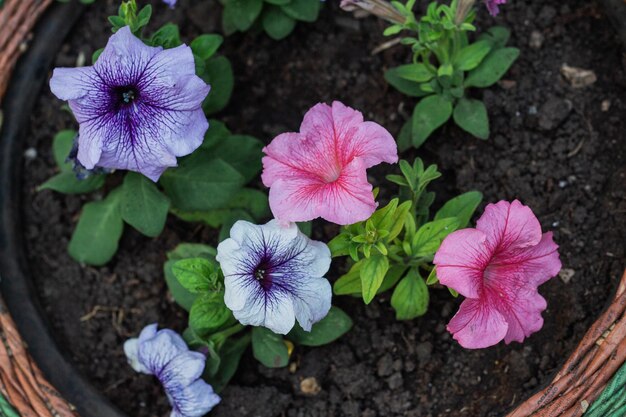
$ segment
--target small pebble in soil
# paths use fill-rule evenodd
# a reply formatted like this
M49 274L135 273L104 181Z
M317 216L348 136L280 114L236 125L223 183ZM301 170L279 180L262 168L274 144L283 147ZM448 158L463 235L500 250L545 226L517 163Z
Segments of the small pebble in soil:
M567 285L575 274L575 270L568 268L563 268L559 273L559 278Z
M300 383L300 391L306 395L316 395L322 390L316 378L314 377L308 377L303 379Z
M532 49L539 49L542 47L544 40L544 35L539 31L536 30L532 31L530 36L529 45Z
M396 372L391 376L387 379L387 383L390 389L393 390L397 389L403 386L403 378L401 373L400 372Z
M539 116L539 127L543 130L548 131L556 128L564 122L572 111L573 105L570 100L556 97L551 97L542 105Z
M597 81L597 77L595 73L591 70L580 68L568 66L565 62L560 69L561 73L570 84L573 88L582 88L591 85Z
M601 102L601 111L606 112L610 109L611 105L611 104L610 100L606 99Z
M32 160L36 159L38 154L36 149L31 147L25 150L24 155L25 159L30 160Z

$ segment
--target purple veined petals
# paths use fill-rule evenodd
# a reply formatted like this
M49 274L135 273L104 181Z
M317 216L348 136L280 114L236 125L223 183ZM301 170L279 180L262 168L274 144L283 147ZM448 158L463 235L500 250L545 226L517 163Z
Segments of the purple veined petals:
M200 106L211 88L195 75L195 65L192 50L185 45L165 50L159 47L150 47L134 36L128 27L124 27L112 36L94 66L81 68L56 68L50 83L53 93L62 99L67 100L79 124L79 143L77 159L88 171L96 167L137 171L156 181L166 168L177 166L176 157L188 155L202 143L209 124Z
M324 276L330 265L330 251L325 244L311 240L300 232L294 222L283 227L276 219L264 225L256 225L243 221L238 222L231 228L230 238L223 241L218 247L217 259L225 275L225 303L242 324L266 327L277 333L286 334L291 330L297 320L305 330L310 330L312 324L324 318L330 309L332 294L329 282Z
M201 353L189 350L181 336L168 329L157 330L157 324L152 324L145 327L139 337L127 340L124 345L124 350L130 365L137 371L156 376L162 385L172 408L171 417L202 417L221 401L220 397L214 392L212 387L201 379L207 357Z
M506 4L506 0L484 0L486 6L489 12L492 16L495 16L499 14L499 5Z

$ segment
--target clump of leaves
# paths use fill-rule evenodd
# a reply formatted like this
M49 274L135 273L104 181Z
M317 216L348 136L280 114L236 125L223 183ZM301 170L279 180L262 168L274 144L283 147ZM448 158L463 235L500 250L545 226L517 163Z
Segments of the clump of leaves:
M421 99L415 107L411 118L404 126L398 139L400 149L404 150L411 146L418 147L438 128L451 118L463 130L480 139L487 139L490 132L487 110L483 102L470 96L470 88L489 88L503 77L519 55L518 48L506 47L510 34L509 30L503 27L492 27L472 41L468 35L477 29L473 23L476 15L475 10L467 7L468 0L453 0L450 5L431 2L425 15L418 19L414 13L415 0L408 0L405 4L395 1L391 3L404 19L404 23L394 23L383 32L388 36L402 34L401 43L412 49L412 63L389 69L385 74L386 81L405 95Z
M137 172L126 172L121 183L107 180L107 175L102 170L80 174L86 178L78 178L73 165L68 158L77 134L74 130L63 130L53 138L53 153L59 172L39 187L39 190L49 189L66 194L83 194L97 192L98 200L85 204L69 244L69 253L76 261L97 266L107 263L116 253L126 223L147 237L156 237L163 231L169 211L187 221L203 221L211 226L229 228L237 219L260 220L269 216L267 196L260 191L244 187L261 171L262 142L252 136L232 134L220 121L211 120L202 145L191 155L178 159L178 167L166 170L157 184ZM232 92L233 78L230 62L224 57L215 55L223 40L220 35L205 34L198 37L191 42L197 74L213 87L202 106L205 113L217 112L225 106ZM143 32L151 17L151 6L147 5L139 11L135 0L121 3L118 14L109 18L114 32L127 25L137 37ZM177 25L166 24L148 37L142 38L147 45L173 48L182 44ZM102 49L93 54L93 61L97 61Z
M168 259L164 266L165 279L175 301L189 313L188 329L182 334L191 348L207 351L207 360L204 377L217 391L224 387L236 372L241 356L247 347L251 343L254 357L266 367L284 367L288 365L291 356L296 346L321 346L332 342L347 332L352 327L352 321L347 314L337 307L332 307L327 316L313 326L311 332L305 332L297 323L291 332L284 336L275 333L263 327L246 327L238 323L224 303L224 277L215 258L217 252L214 247L200 244L181 244L167 255Z
M351 264L349 271L336 281L333 288L335 294L361 296L367 305L379 294L394 289L390 300L398 320L407 320L423 315L427 311L429 296L427 285L436 283L436 273L432 263L435 254L444 238L455 230L465 227L482 199L481 192L471 191L460 195L447 202L430 218L430 209L435 197L434 193L427 190L428 184L442 175L434 164L425 168L421 159L417 158L412 165L403 159L399 164L402 175L389 175L388 180L400 186L399 196L377 211L366 221L343 227L340 233L329 244L333 257L349 256Z
M239 31L243 32L253 28L262 28L272 39L279 40L285 38L294 30L297 21L308 22L313 22L317 20L321 5L320 0L220 0L224 6L222 18L224 33L229 34Z

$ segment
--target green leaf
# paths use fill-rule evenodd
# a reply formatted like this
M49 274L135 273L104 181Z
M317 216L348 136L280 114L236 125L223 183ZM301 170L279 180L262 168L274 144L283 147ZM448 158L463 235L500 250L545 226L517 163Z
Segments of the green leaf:
M269 6L263 13L262 24L265 31L273 40L280 40L288 36L292 32L295 27L296 21L283 12L280 7L274 6Z
M396 311L396 320L409 320L425 314L427 310L429 301L429 295L427 285L415 269L411 268L405 277L399 282L394 291L391 298L391 305Z
M390 267L380 287L377 292L378 295L390 289L396 285L396 284L404 274L408 266L402 265L395 265Z
M95 63L101 54L104 50L104 48L100 48L93 52L92 57L92 65L95 64Z
M403 125L397 138L397 144L399 152L403 152L407 150L412 147L412 119L408 119Z
M302 233L308 237L311 237L312 231L312 221L308 221L306 222L297 222L297 225L299 229Z
M229 0L224 4L223 16L224 20L232 22L238 31L245 31L249 29L255 21L261 12L263 5L263 0Z
M493 45L492 49L498 49L504 47L508 41L510 36L510 30L504 27L500 26L490 27L487 32L482 34L478 39L479 41L483 40L487 40Z
M262 149L264 145L261 141L251 136L241 135L231 135L210 150L214 156L226 162L238 171L244 177L244 181L248 182L256 177L261 170L262 166L261 160L263 156Z
M428 285L433 285L438 283L439 282L438 278L436 274L436 267L433 267L430 272L427 278L426 283Z
M182 45L179 30L177 25L171 23L167 23L157 30L152 36L150 40L150 44L154 46L161 46L166 49L173 48Z
M345 256L349 254L349 248L351 241L350 236L346 233L342 232L334 238L327 244L331 252L331 257Z
M319 322L314 324L310 332L304 331L299 324L296 324L292 330L287 336L287 338L297 344L308 346L321 346L331 343L349 331L353 323L350 317L343 311L337 307L332 306L326 317Z
M294 19L307 22L314 22L318 17L321 5L321 2L317 0L293 0L287 4L281 6L283 12L288 16Z
M413 146L419 148L430 135L435 130L441 126L449 119L452 114L452 103L441 96L435 94L422 99L416 106L414 110L412 120Z
M162 176L160 181L167 195L171 199L173 207L186 211L205 211L223 207L242 186L245 182L245 178L229 164L220 159L212 159L205 151L196 151L189 159L184 159L177 168L166 170Z
M202 105L204 111L208 114L214 113L223 109L228 103L231 97L234 85L234 79L231 62L226 57L222 56L218 56L207 61L205 65L205 71L201 76L205 82L211 85L211 90Z
M379 209L374 212L370 218L367 223L373 225L374 230L387 230L391 227L394 222L394 216L399 202L399 198L394 198L384 207Z
M232 218L232 213L239 213L244 210L254 221L259 221L269 217L270 213L267 195L263 192L252 188L241 188L223 208L206 211L188 211L172 210L173 214L187 222L203 222L212 227L216 228L222 226L228 219Z
M232 316L231 312L224 303L224 292L212 292L198 297L194 302L191 308L189 318L189 325L198 335L205 335L217 330L230 320Z
M464 84L465 87L478 87L483 88L491 86L501 79L518 57L520 52L517 48L508 47L495 50L489 53L477 68L469 72Z
M130 225L143 234L150 237L156 237L161 233L165 225L170 204L169 200L156 186L151 180L140 174L133 172L128 172L125 176L123 181L120 207L123 220Z
M181 285L187 290L192 293L197 294L216 290L218 281L219 267L215 261L204 258L188 258L175 261L172 267L172 272Z
M88 203L84 206L77 225L70 240L68 250L70 255L78 262L96 266L104 265L113 257L117 250L119 241L123 231L123 221L120 213L119 204L121 188L114 189L103 201Z
M228 213L221 227L218 239L220 242L226 239L230 236L230 231L232 227L237 221L242 220L254 223L255 219L245 210L237 209L239 210L233 210Z
M446 218L455 217L458 219L459 223L458 228L463 228L467 226L476 209L482 200L482 193L475 191L469 191L451 199L444 204L437 212L434 217L434 220L438 220Z
M207 60L213 56L219 48L223 42L223 36L216 34L203 34L194 39L191 43L190 46L194 54L203 60Z
M202 244L183 243L177 246L174 250L167 253L168 261L166 261L163 268L166 282L171 293L177 304L187 311L189 311L197 296L184 288L176 278L172 270L176 261L189 258L204 258L214 262L216 254L215 248Z
M265 366L271 368L277 368L287 366L289 359L289 354L287 346L285 342L281 336L274 333L270 330L263 327L252 327L252 345L254 357Z
M475 99L461 98L457 103L453 115L453 119L457 125L467 132L480 139L487 139L489 136L489 122L487 112L483 102Z
M433 221L425 224L418 229L411 242L412 250L414 257L432 257L439 247L443 239L458 228L459 221L456 217L452 217Z
M206 133L202 144L199 149L212 149L212 148L228 138L232 134L223 122L215 119L209 119L209 127Z
M52 145L54 159L58 167L63 171L72 171L72 163L67 161L67 159L73 146L74 139L78 133L74 130L62 130L57 133L53 139L53 147Z
M137 28L141 28L145 26L149 23L152 13L152 6L150 5L146 5L141 9L137 15Z
M220 361L219 367L215 375L209 378L208 381L216 392L220 392L228 383L235 373L238 367L242 355L249 344L251 339L250 333L248 333L237 339L228 339L219 351Z
M469 45L460 50L459 54L454 58L453 64L456 69L464 71L468 71L476 68L490 51L493 45L487 40L482 40Z
M430 81L434 76L423 63L415 63L413 64L402 65L394 68L395 75L396 75L403 79L420 83Z
M37 191L49 189L65 194L82 194L94 191L104 186L106 175L92 175L82 180L77 179L76 174L71 171L63 171L48 179L45 183L44 183L37 187Z
M334 294L339 295L345 295L362 294L362 287L360 275L361 268L365 260L361 260L353 265L347 273L343 275L335 282L333 286L333 290Z
M369 304L377 293L389 268L389 261L386 256L378 255L374 255L365 259L362 265L360 272L363 299L366 304Z
M394 214L393 220L393 224L389 228L389 234L386 238L386 242L391 242L401 233L412 205L412 201L406 201L399 205Z
M273 5L277 5L279 6L284 5L290 3L291 0L264 0L265 2Z
M428 91L424 89L424 84L422 84L402 78L398 73L398 67L385 71L384 76L385 80L392 86L399 91L404 94L411 97L423 97L433 93L432 91Z

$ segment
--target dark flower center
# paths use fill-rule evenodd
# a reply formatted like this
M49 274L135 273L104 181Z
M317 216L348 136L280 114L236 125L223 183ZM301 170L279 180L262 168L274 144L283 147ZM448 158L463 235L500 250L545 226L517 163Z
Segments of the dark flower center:
M269 290L272 286L273 279L271 274L272 270L269 260L260 260L262 261L258 264L253 273L254 277L265 290Z
M122 86L116 88L116 94L118 98L120 105L128 105L138 98L139 94L137 89L132 86Z

